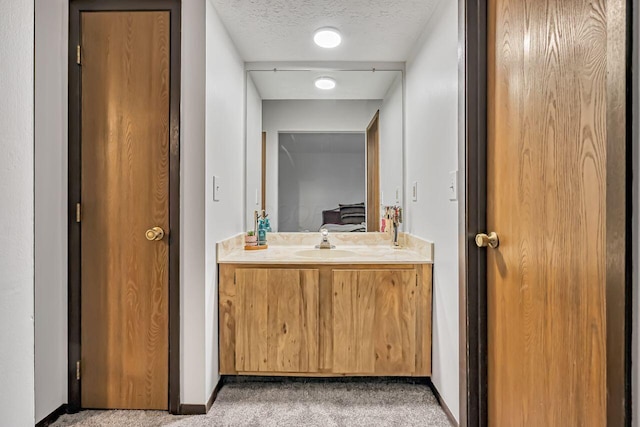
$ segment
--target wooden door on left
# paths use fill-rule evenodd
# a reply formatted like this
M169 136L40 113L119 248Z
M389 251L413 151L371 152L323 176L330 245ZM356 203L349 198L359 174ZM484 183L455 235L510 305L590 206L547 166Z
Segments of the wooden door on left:
M85 408L168 409L169 340L169 252L168 248L169 218L169 173L170 13L165 11L137 11L133 12L81 12L81 239L81 406Z

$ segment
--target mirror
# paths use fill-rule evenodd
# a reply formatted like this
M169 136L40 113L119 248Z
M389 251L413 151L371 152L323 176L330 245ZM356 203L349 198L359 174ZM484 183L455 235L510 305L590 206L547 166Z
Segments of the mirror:
M334 71L320 70L252 70L247 72L246 157L246 229L253 229L253 211L266 210L273 232L316 232L323 227L335 232L379 231L382 205L403 205L403 73L399 70ZM323 85L336 86L331 89L321 89Z

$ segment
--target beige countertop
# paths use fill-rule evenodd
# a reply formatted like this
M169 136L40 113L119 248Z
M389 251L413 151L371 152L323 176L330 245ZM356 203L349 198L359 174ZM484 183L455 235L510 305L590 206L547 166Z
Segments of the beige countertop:
M244 250L243 234L239 235L218 243L218 263L241 264L272 264L276 265L297 264L425 264L433 262L433 244L408 234L402 234L400 240L402 244L402 248L395 248L391 246L388 236L382 233L341 233L334 233L329 236L331 244L336 245L336 249L313 249L320 241L320 233L269 233L267 238L269 247L263 250Z

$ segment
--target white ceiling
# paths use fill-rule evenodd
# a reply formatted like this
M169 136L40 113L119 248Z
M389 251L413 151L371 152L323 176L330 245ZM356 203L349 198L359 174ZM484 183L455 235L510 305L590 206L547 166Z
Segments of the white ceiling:
M272 61L383 61L402 62L406 61L438 2L451 0L211 0L245 62ZM323 26L330 26L339 29L343 38L342 44L334 49L324 49L315 45L312 39L314 31Z
M347 100L359 100L384 99L387 92L396 78L401 78L401 71L293 71L251 71L249 74L263 100L320 99ZM323 76L333 77L336 81L336 87L331 90L321 90L316 88L314 84L316 78Z

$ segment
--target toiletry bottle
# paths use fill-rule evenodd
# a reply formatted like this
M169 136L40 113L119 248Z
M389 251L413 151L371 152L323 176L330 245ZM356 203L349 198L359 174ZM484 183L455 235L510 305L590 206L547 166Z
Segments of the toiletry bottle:
M267 244L266 237L266 232L265 221L262 217L259 221L258 232L258 246L262 246Z

